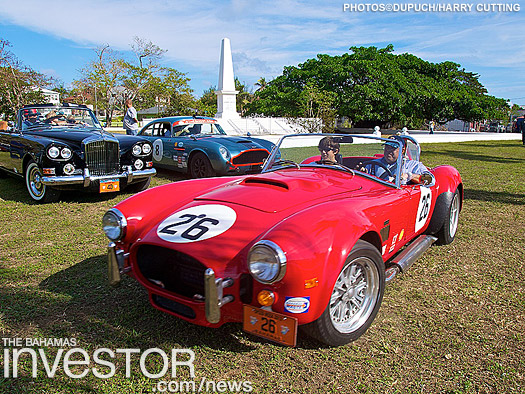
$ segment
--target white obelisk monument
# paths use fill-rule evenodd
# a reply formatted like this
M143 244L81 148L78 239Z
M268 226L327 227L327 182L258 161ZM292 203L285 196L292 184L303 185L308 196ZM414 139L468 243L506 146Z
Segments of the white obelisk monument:
M233 68L230 40L227 38L222 39L219 76L218 89L216 92L217 96L217 111L216 118L230 119L239 118L240 116L236 110L236 96L239 92L235 90L235 86Z

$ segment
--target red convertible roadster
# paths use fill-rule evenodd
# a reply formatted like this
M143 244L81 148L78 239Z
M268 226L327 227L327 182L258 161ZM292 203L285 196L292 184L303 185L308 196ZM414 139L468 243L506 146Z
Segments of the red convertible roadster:
M366 136L306 134L283 137L269 157L260 174L225 178L209 178L177 182L147 190L129 198L108 211L103 218L103 228L109 239L109 271L111 284L118 283L123 272L132 276L147 289L152 306L198 325L218 327L227 322L242 322L246 331L283 344L296 345L298 324L303 326L305 332L328 345L343 345L360 337L372 323L380 308L386 283L404 271L434 243L447 244L453 241L457 229L463 194L462 180L456 168L445 165L427 169L419 163L420 147L410 136L388 139Z

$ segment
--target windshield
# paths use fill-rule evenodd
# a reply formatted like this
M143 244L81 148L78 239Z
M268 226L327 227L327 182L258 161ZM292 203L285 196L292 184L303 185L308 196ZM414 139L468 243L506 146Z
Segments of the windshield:
M184 136L201 134L218 135L222 135L226 134L216 120L212 119L182 119L184 120L177 121L173 123L173 136Z
M45 107L25 107L20 110L21 131L34 131L44 129L64 128L87 129L94 129L92 128L102 129L101 125L95 117L90 109L86 108L63 106Z
M338 134L302 134L283 137L278 144L265 164L263 171L264 172L290 167L300 168L305 166L312 167L319 167L361 175L399 186L399 173L403 160L413 159L411 150L401 148L409 142L417 147L414 151L414 156L419 156L419 146L416 141L409 137L382 138L370 136L344 135ZM404 155L399 153L404 151Z

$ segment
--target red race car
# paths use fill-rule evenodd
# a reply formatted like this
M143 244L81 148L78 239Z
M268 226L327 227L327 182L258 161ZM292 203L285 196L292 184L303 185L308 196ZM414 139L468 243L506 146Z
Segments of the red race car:
M243 322L243 328L250 333L287 345L295 346L298 325L302 325L308 334L329 345L343 345L360 337L371 324L378 312L387 282L403 272L434 243L447 244L453 241L457 229L463 194L462 181L457 169L446 165L428 169L419 162L420 146L409 135L390 138L336 134L324 135L304 134L283 137L267 160L261 174L223 178L208 178L176 182L144 191L118 204L103 216L103 228L110 241L108 254L110 282L115 285L125 272L146 287L154 307L195 324L214 327L230 322Z

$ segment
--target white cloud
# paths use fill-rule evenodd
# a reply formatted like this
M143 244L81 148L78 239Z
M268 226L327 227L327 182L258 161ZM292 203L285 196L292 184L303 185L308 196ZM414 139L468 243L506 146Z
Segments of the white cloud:
M121 0L108 2L103 0L75 1L58 0L47 2L28 0L16 2L0 0L0 21L21 26L35 31L70 40L79 45L93 47L106 43L119 50L129 50L134 35L147 39L168 50L165 61L185 72L202 75L203 79L215 81L217 74L221 38L230 37L235 61L235 70L240 80L253 84L260 77L273 77L280 74L284 66L301 63L319 53L335 55L348 51L349 46L384 46L393 42L396 52L409 52L433 62L452 61L459 63L468 70L476 72L494 67L506 68L512 78L523 78L522 57L514 54L525 51L525 43L520 39L525 31L522 13L481 13L459 14L444 13L408 14L343 12L343 2L284 0L257 1L253 0L207 1L192 2L176 0ZM494 86L500 86L498 75L494 75Z

